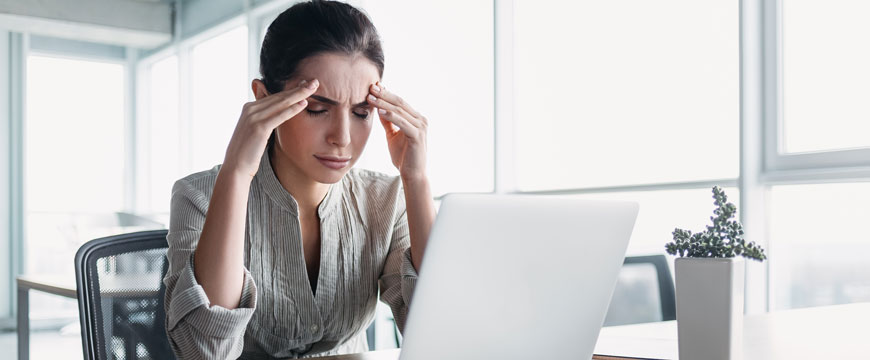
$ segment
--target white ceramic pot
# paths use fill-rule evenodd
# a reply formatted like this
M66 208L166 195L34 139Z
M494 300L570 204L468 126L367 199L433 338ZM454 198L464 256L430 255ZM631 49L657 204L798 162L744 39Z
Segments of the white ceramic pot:
M739 360L743 358L744 281L745 263L744 258L677 258L675 262L676 286L676 303L678 330L679 356L680 360Z

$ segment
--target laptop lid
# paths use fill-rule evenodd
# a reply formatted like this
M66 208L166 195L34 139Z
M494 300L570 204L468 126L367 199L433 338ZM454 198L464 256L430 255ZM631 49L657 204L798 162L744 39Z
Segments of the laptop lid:
M588 200L551 196L477 194L450 194L444 197L431 233L410 308L400 360L449 359L521 359L590 358L606 313L638 211L637 203Z

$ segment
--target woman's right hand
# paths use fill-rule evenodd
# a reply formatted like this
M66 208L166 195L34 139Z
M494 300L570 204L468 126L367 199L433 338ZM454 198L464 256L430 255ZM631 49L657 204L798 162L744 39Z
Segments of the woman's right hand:
M273 94L268 95L252 102L245 103L241 114L226 151L225 158L220 172L229 171L238 175L247 175L252 179L257 172L267 142L274 129L300 112L307 106L307 98L315 92L319 84L317 79L309 80L303 80L295 87Z

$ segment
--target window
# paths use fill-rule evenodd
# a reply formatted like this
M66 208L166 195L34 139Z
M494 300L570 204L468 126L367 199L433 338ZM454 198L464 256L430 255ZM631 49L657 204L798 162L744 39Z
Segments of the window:
M866 99L870 98L870 43L866 40L866 34L870 33L870 2L859 0L834 0L822 2L786 0L782 2L782 45L783 153L797 153L870 147L870 109Z
M662 253L675 227L698 231L708 224L714 205L708 184L720 183L741 213L763 227L754 236L770 233L769 239L747 239L767 244L770 261L747 274L753 279L762 279L767 288L748 286L747 303L771 303L777 309L868 300L868 275L849 254L865 253L870 242L853 226L869 215L860 206L868 195L867 173L858 177L846 167L870 166L870 111L862 99L870 98L870 48L861 36L869 32L870 5L860 0L834 0L823 4L799 0L764 1L763 22L755 25L753 15L741 22L739 2L677 0L657 1L627 0L619 3L513 0L512 4L513 84L512 122L514 139L496 139L494 114L495 24L493 2L458 2L408 3L398 0L358 0L380 31L386 58L384 83L430 119L428 166L433 193L494 191L494 170L495 144L513 144L515 179L497 179L522 193L552 190L578 197L638 201L641 206L628 255ZM274 16L287 7L279 6L274 13L253 9L248 26L264 30L250 36L245 25L208 39L182 42L178 54L150 65L149 160L148 194L136 202L157 212L167 211L171 181L220 163L244 102L251 100L248 59L258 59L247 39L261 39ZM740 181L751 186L744 195L767 197L744 208L739 203L741 94L763 93L762 104L741 109L752 118L762 118L764 130L752 135L755 124L745 122L743 157L763 168L757 178L752 170ZM382 131L377 124L358 166L396 175ZM741 56L758 51L749 40L741 51L740 36L765 44L762 69L740 72ZM854 248L837 263L825 252ZM756 135L763 137L763 153L746 144Z
M665 244L673 240L672 233L675 227L696 232L704 230L706 226L711 224L710 218L713 214L715 207L711 189L702 189L664 190L612 193L603 193L575 195L580 198L630 201L639 202L639 211L627 252L628 256L664 253ZM729 202L734 203L740 211L739 194L738 188L725 188L724 190Z
M738 174L739 118L739 17L737 1L595 1L573 2L552 1L516 1L514 31L516 151L517 185L521 190L574 189L578 188L735 178Z
M398 0L365 1L364 7L377 27L382 40L386 61L383 82L390 90L409 102L413 107L429 119L428 148L428 170L433 194L437 196L449 192L487 192L493 190L494 125L493 68L493 6L491 2L410 2ZM397 171L391 162L382 127L377 120L364 153L357 166L397 175ZM450 18L449 25L443 20Z
M182 153L179 116L179 90L178 57L173 55L152 64L147 74L148 88L147 116L140 120L140 131L138 135L141 143L147 144L147 147L141 149L139 155L139 186L143 191L137 204L141 212L150 214L161 213L168 214L171 191L174 181L186 175L182 173L182 160L178 153Z
M114 213L124 210L124 168L130 165L125 162L125 95L124 66L118 63L35 55L27 56L26 86L25 155L25 273L68 280L74 278L72 262L76 250L85 241L111 234L116 224L111 221ZM34 296L31 305L36 317L63 315L72 316L76 313L75 303L49 296Z
M248 33L247 26L241 26L207 40L193 47L191 51L190 67L191 95L191 124L190 153L192 157L192 172L207 170L223 162L226 149L241 112L243 104L248 101L251 90L247 70L247 45Z
M809 1L785 0L776 3L781 18L770 15L764 20L776 24L771 27L780 41L779 48L768 49L766 69L773 81L765 92L780 103L769 104L767 123L765 167L771 180L769 209L770 255L770 303L773 310L866 301L870 298L870 275L860 255L870 250L870 239L860 227L869 214L863 204L870 200L870 183L865 182L869 172L860 170L870 164L870 111L864 101L870 94L870 72L865 64L870 62L870 47L862 37L870 28L864 19L870 14L870 4L862 1L834 0L823 4Z
M773 186L771 192L771 230L772 242L770 262L773 304L773 309L783 309L870 301L870 269L867 265L867 255L870 251L870 236L865 229L870 213L866 205L870 200L870 182L846 183Z

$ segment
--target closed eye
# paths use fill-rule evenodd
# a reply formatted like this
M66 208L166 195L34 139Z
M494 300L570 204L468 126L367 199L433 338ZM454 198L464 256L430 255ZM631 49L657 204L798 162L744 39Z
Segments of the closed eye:
M318 116L326 112L328 110L320 110L318 111L306 109L307 113L311 115L312 116ZM369 113L364 113L362 114L354 112L353 114L359 118L364 120L368 118Z

